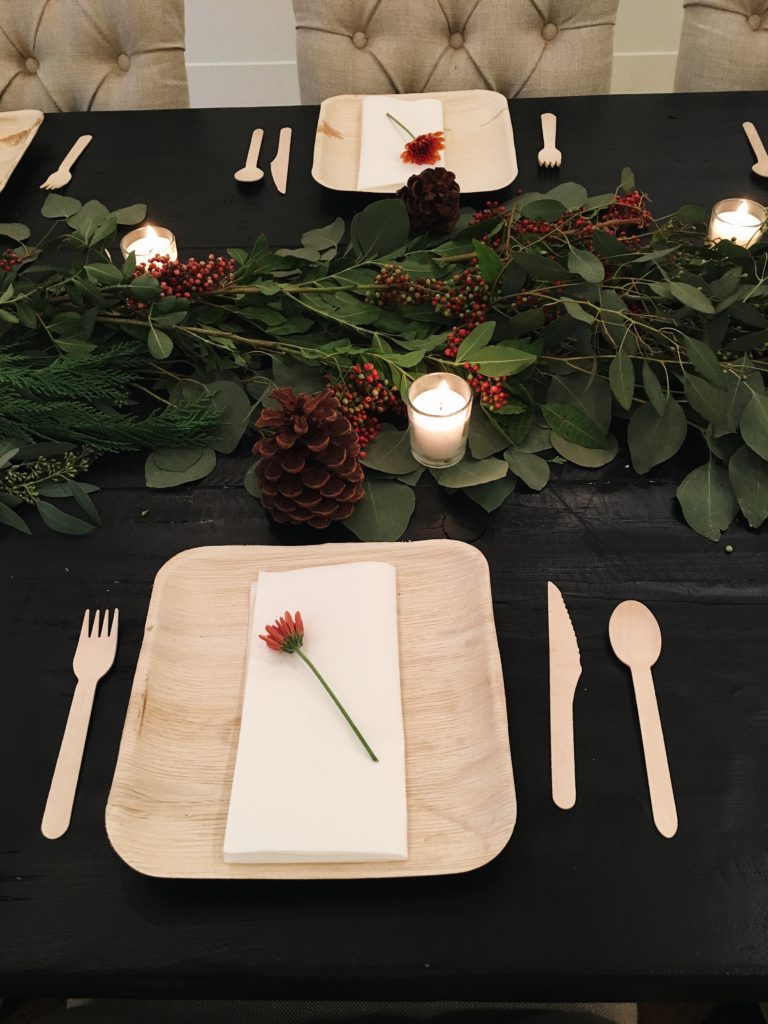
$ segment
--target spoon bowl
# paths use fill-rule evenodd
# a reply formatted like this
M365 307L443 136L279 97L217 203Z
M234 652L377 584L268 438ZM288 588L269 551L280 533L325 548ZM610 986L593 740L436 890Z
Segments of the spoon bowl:
M662 641L660 627L655 617L645 605L638 601L628 600L618 605L612 614L609 623L609 638L614 651L621 662L629 667L642 666L649 668L657 662L661 652Z
M257 167L250 167L246 166L235 172L234 177L238 182L245 183L254 183L259 181L264 178L264 171Z

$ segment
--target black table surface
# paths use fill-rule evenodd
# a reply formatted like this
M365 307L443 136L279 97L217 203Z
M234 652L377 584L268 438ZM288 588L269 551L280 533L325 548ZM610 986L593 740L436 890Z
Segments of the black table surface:
M0 994L541 999L768 996L768 557L766 534L735 525L728 537L734 553L695 535L682 522L673 497L681 466L663 466L644 480L634 478L623 456L595 473L555 465L552 485L540 494L519 491L490 517L462 496L449 497L425 481L407 539L450 537L474 542L490 562L496 620L507 690L510 736L519 807L517 827L506 849L485 868L460 876L339 882L194 882L151 879L132 872L109 847L103 815L155 572L182 549L205 544L297 543L349 539L341 526L322 535L273 526L240 485L248 457L221 459L215 474L199 486L155 494L142 488L141 459L108 462L92 474L106 526L87 539L64 538L37 528L33 539L0 532ZM78 165L69 193L116 207L147 200L152 220L175 229L182 254L248 244L260 230L280 244L362 206L364 198L326 192L309 176L317 108L49 115L0 200L0 220L40 224L37 186L79 134L90 131L95 140ZM627 163L662 214L687 201L707 206L727 195L768 199L768 187L753 175L742 120L760 121L763 93L525 100L512 104L520 174L510 193L572 178L598 194L612 188ZM72 825L64 839L48 843L39 832L41 815L73 688L69 666L83 608L115 604L122 610L118 663L98 691ZM646 600L660 621L665 648L654 672L681 824L677 837L666 841L653 828L631 685L626 671L610 653L606 628L613 605L626 597ZM569 813L554 808L549 789L546 580L563 588L581 643L584 672L575 703L578 803ZM295 128L288 195L280 198L269 180L256 187L237 186L230 175L242 162L251 128L265 126L265 165L284 123ZM564 162L560 173L538 171L539 113L556 111Z

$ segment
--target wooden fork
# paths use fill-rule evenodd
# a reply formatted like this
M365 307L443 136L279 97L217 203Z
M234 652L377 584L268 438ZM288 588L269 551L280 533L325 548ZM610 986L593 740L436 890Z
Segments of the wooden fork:
M115 608L110 626L107 610L101 614L101 630L99 630L100 612L96 611L89 631L90 610L86 610L73 663L73 670L78 680L54 772L41 827L42 834L49 839L57 839L65 833L69 826L95 692L97 684L113 665L117 648L119 611Z
M557 118L553 113L542 113L541 122L544 146L538 153L538 162L541 167L548 168L560 167L562 160L562 155L560 150L556 148L556 136Z
M78 139L62 162L59 168L49 176L39 188L47 190L57 190L68 184L72 178L71 170L77 160L93 139L91 135L84 135Z

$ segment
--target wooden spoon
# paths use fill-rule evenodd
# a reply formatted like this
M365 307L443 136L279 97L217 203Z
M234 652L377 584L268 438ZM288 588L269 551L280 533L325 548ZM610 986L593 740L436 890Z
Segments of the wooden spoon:
M768 177L768 155L758 132L753 123L749 122L743 122L743 128L758 161L751 167L754 173L763 177Z
M612 647L619 660L631 669L641 731L654 822L659 832L668 839L676 833L678 826L677 814L651 668L657 661L661 652L661 633L657 620L646 606L636 601L624 601L614 610L609 623L609 634Z
M260 181L264 176L264 171L258 167L258 160L263 139L264 133L263 129L258 128L253 133L246 161L244 167L235 172L234 176L237 181L244 183L254 183Z

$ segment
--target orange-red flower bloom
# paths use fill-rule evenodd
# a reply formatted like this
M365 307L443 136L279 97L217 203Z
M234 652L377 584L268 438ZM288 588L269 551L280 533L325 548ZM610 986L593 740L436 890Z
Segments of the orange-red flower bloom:
M302 647L304 636L304 626L300 611L295 612L295 617L286 611L284 615L278 618L273 625L267 625L265 629L267 635L260 635L260 639L264 640L268 647L272 650L293 653Z
M441 152L445 147L443 131L419 135L407 143L401 156L402 162L420 165L434 165L439 161Z

